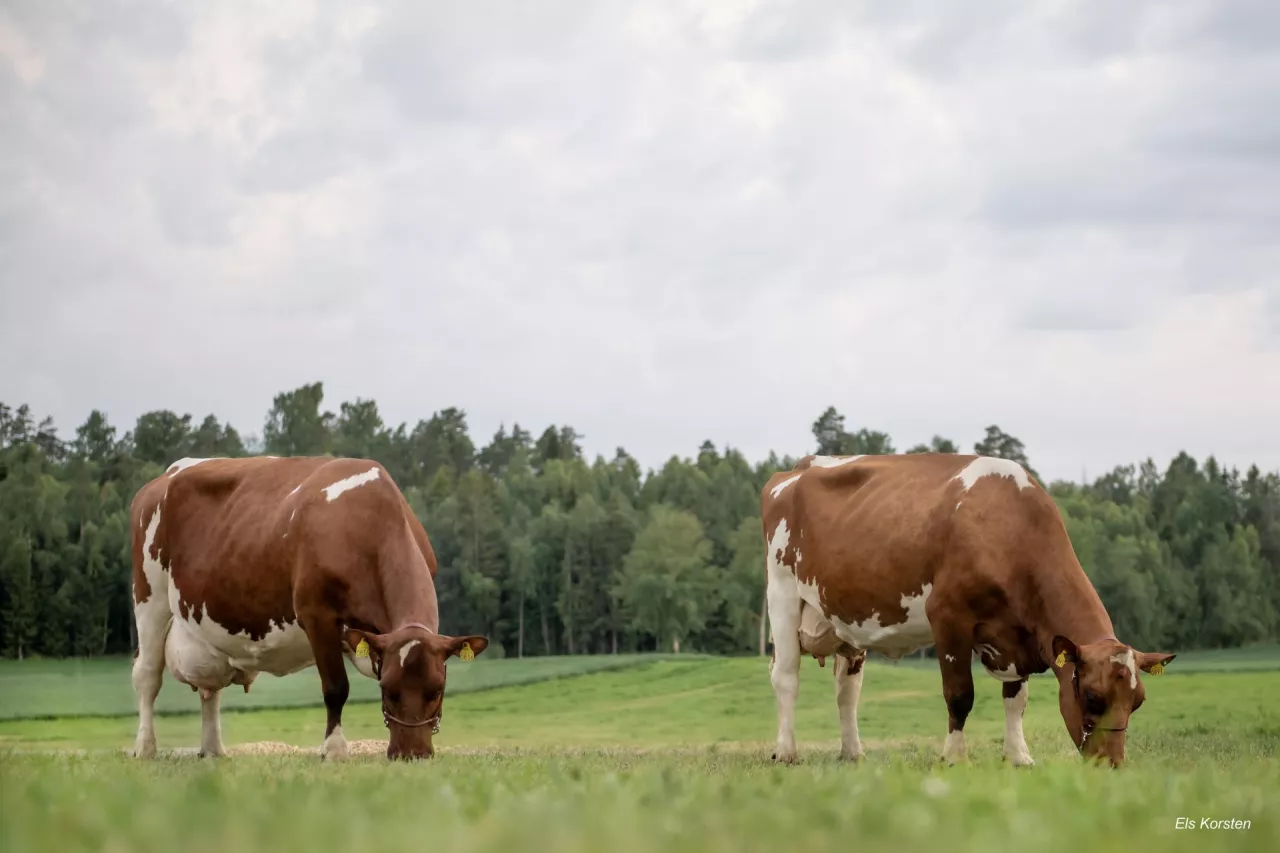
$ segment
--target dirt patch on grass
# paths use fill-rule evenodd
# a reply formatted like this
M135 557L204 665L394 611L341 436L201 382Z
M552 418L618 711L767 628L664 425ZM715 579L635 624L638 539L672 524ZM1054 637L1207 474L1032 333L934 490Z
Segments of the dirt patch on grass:
M228 755L268 755L307 754L318 755L321 747L315 746L303 747L275 741L245 743L228 747L226 751ZM385 755L389 742L372 739L348 741L348 755L353 756Z

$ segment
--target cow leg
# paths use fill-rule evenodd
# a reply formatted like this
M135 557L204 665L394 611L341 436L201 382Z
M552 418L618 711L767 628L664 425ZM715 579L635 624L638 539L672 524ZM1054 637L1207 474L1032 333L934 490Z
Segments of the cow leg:
M859 737L857 721L857 709L863 678L863 668L866 652L860 652L856 658L847 658L838 654L835 659L836 696L840 718L842 747L841 759L856 761L862 757L863 752Z
M139 720L134 753L137 758L153 758L156 754L156 741L154 729L154 705L163 682L166 640L171 621L166 592L153 588L147 601L134 604L138 646L132 670L132 684L137 696Z
M974 687L972 675L972 647L959 643L937 643L943 680L943 692L949 715L948 735L945 743L942 757L949 765L966 760L966 751L963 728L974 702Z
M156 754L156 740L154 730L154 705L162 684L163 674L163 657L160 658L160 667L154 666L152 661L140 653L134 662L132 677L133 686L138 699L139 724L136 738L134 756L140 758L153 758Z
M321 760L342 760L348 758L347 741L341 729L341 714L349 693L349 683L344 663L341 627L338 623L325 619L307 619L303 623L313 649L317 668L321 679L323 697L327 713L327 725L321 751Z
M769 613L774 633L774 653L770 668L771 683L776 696L778 720L778 732L774 760L792 764L796 759L796 747L794 733L794 711L797 697L801 654L799 638L801 608L797 580L782 565L775 566L771 558L767 589Z
M202 720L202 732L200 757L219 757L225 755L221 739L220 718L220 690L200 689Z
M1003 700L1006 716L1006 724L1004 744L1004 756L1015 766L1033 766L1034 762L1029 752L1023 732L1023 715L1028 702L1029 684L1027 679L1016 682L1007 682L1003 684Z

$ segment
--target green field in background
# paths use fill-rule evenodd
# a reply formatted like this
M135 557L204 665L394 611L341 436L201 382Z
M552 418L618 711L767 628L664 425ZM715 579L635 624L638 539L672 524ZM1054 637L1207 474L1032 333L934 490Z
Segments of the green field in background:
M136 700L131 681L131 658L112 657L72 660L0 661L0 720L47 717L135 715ZM470 662L453 661L448 670L448 691L453 694L510 686L633 666L663 656L647 655L602 655L504 659L486 659L482 656ZM237 685L222 692L222 707L229 710L318 706L323 704L317 669L311 667L282 678L261 674L247 694ZM200 701L190 687L174 680L167 672L156 706L157 714L200 713ZM350 703L381 701L376 682L358 673L349 662L347 666L351 688Z
M731 851L851 848L894 851L1018 849L1132 851L1137 844L1161 850L1280 850L1280 668L1236 668L1227 656L1145 677L1148 700L1129 726L1129 764L1119 772L1085 766L1075 753L1058 716L1055 680L1034 677L1024 728L1037 767L1017 771L1000 760L1004 722L1000 683L983 674L968 724L969 766L946 768L938 764L947 718L936 668L871 661L867 666L859 718L867 757L858 766L839 762L833 670L805 660L796 715L801 763L781 768L768 761L776 726L766 660L681 657L634 661L624 668L448 696L435 760L392 765L379 755L323 764L314 753L205 760L179 754L141 763L122 754L132 743L137 719L131 716L0 721L0 850L308 850L313 851L423 847L455 851ZM226 745L275 740L316 749L323 737L324 709L303 707L224 714ZM199 716L177 715L156 720L159 749L192 748L199 742ZM357 704L344 715L344 729L352 740L386 737L376 704ZM1175 830L1177 817L1250 819L1249 830ZM0 674L0 691L15 685L12 670Z
M131 716L137 712L130 676L132 661L121 656L96 659L0 661L0 720L86 716ZM571 656L488 659L482 656L469 663L454 662L449 671L448 692L453 695L630 667L659 660L703 660L697 655L630 654L626 655ZM318 676L313 666L286 678L260 675L247 695L237 686L223 691L222 706L228 710L307 707L322 706ZM1236 649L1180 652L1168 674L1179 675L1195 672L1219 672L1280 670L1280 644L1267 644ZM199 699L188 687L173 680L166 671L157 706L157 714L199 714ZM375 683L348 666L352 703L376 703L380 698ZM938 672L935 659L907 658L895 663L873 655L871 661L886 668ZM978 682L986 677L975 663Z

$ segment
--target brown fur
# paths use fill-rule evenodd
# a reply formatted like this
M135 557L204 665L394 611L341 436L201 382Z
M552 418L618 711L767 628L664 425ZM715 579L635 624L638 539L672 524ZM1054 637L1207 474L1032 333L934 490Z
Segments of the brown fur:
M966 488L956 476L978 457L946 453L867 457L835 467L814 467L812 455L803 458L792 471L773 475L762 491L762 522L767 544L784 519L790 534L780 562L802 582L818 583L824 617L887 627L906 622L903 596L916 596L932 584L925 611L938 656L951 731L961 730L973 703L972 659L976 649L988 669L1005 672L1011 664L1022 679L1050 668L1058 653L1054 638L1069 638L1085 669L1081 680L1105 699L1107 726L1122 727L1142 700L1142 685L1130 689L1127 669L1108 660L1128 647L1115 640L1111 620L1077 559L1054 499L1035 481L1021 490L1012 478L988 473ZM1082 741L1083 720L1103 719L1084 707L1065 668L1057 669L1064 722L1073 739L1086 755L1105 756L1116 767L1124 760L1123 732ZM801 653L832 654L840 640L815 630L810 615L801 634ZM1134 652L1143 670L1174 657ZM774 497L773 490L802 473Z
M142 564L146 528L157 509L162 510L150 556L158 560L179 593L178 610L183 619L210 619L230 632L260 641L274 627L296 622L307 633L329 715L326 736L338 726L349 689L343 655L365 636L380 663L384 709L401 720L413 721L440 714L445 686L445 660L468 642L477 655L488 645L486 637L445 637L438 635L438 606L434 583L436 560L425 532L385 468L365 459L259 457L246 459L212 459L176 472L174 468L139 489L131 505L134 597L141 604L152 595ZM390 758L431 756L431 726L410 727L391 723ZM323 488L377 467L379 477L328 500ZM422 643L401 666L396 650L414 638ZM256 673L239 673L232 683L250 682Z

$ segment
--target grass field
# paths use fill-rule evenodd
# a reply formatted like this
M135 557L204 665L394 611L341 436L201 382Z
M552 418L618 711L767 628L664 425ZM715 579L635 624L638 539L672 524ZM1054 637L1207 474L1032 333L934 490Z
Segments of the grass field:
M970 765L945 769L936 762L947 720L934 665L868 663L859 717L867 758L857 766L840 762L832 670L805 661L797 719L801 764L779 768L768 761L776 720L763 659L674 658L629 660L601 672L593 660L488 661L450 668L450 688L436 760L394 767L377 755L328 766L312 754L238 755L212 762L179 755L141 764L120 753L132 743L136 718L101 715L130 701L127 662L7 664L0 671L0 815L0 850L383 850L395 846L450 850L771 850L849 848L895 850L1087 849L1258 850L1280 849L1280 651L1272 648L1179 657L1162 677L1146 677L1148 701L1130 725L1129 766L1118 772L1083 766L1063 731L1051 679L1033 678L1025 730L1037 767L1019 772L1001 762L1003 711L998 683L983 675L968 726ZM324 711L315 706L224 713L227 746L273 740L315 749L323 736ZM161 750L198 744L199 716L176 713L156 720ZM247 699L276 680L277 705L303 704L316 685L314 670L286 679L261 678ZM343 726L352 740L386 736L376 703L349 706ZM1251 820L1249 830L1174 829L1177 817ZM194 708L193 695L168 680L161 695L178 692ZM97 704L76 693L99 693Z
M135 714L136 700L130 677L132 659L114 657L82 660L0 661L0 720L78 716L118 716ZM490 660L481 657L469 664L455 664L448 669L448 692L455 694L542 681L600 671L625 668L656 659L651 655L588 656ZM318 677L314 668L283 678L262 675L245 694L239 687L223 691L222 706L229 710L317 706L322 704ZM168 673L156 706L157 714L200 713L199 697L188 688L172 681ZM348 663L351 703L378 702L381 698L375 682L361 675Z

